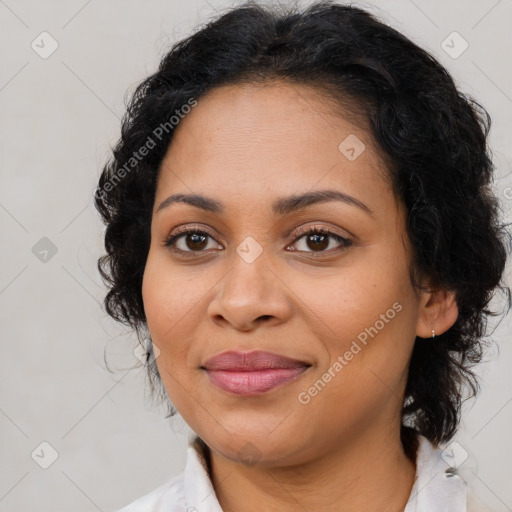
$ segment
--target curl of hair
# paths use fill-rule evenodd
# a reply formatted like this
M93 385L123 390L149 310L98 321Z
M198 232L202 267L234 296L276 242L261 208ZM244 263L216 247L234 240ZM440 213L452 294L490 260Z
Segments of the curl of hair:
M134 92L122 122L121 136L101 174L94 201L105 225L105 255L98 260L98 268L109 289L104 302L107 314L135 329L138 335L147 327L142 298L142 277L149 248L151 218L159 167L174 134L170 128L156 138L154 131L192 99L198 100L213 88L235 84L266 83L278 80L312 86L345 109L363 118L382 153L395 194L407 207L407 232L414 250L411 280L419 288L417 276L426 276L432 289L439 287L455 291L459 314L454 326L431 342L416 338L411 358L402 414L402 442L409 457L415 453L417 431L436 444L449 441L458 430L464 386L468 386L475 397L480 385L470 367L481 360L488 315L497 315L487 308L496 287L505 292L510 307L510 290L501 283L507 254L505 238L510 233L499 222L499 205L490 188L494 169L486 143L490 125L490 116L476 101L458 91L450 75L431 55L364 10L328 1L317 2L304 10L264 7L250 1L225 13L189 37L174 44L161 61L157 71L141 83ZM142 159L133 160L135 154L151 138L157 145ZM165 395L157 369L150 369L153 390ZM176 412L168 400L169 416Z

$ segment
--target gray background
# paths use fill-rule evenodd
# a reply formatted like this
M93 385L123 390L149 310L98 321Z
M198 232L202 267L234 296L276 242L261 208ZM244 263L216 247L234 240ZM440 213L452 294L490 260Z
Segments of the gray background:
M150 406L144 384L144 370L132 352L137 345L134 335L108 318L100 306L105 291L96 269L96 258L103 253L101 224L92 204L92 193L110 146L118 139L125 95L155 68L168 45L185 36L209 16L230 6L231 2L211 1L74 0L70 1L0 0L0 116L0 170L1 174L0 205L1 244L0 259L0 320L2 339L0 421L1 434L0 511L112 511L149 491L183 470L189 428L180 420L163 420L164 409ZM402 1L358 2L435 54L454 76L461 89L477 98L493 116L491 143L498 172L495 188L503 203L504 214L510 219L512 196L510 132L512 124L512 0ZM488 363L481 365L482 391L477 400L465 403L462 426L456 440L469 456L463 467L480 497L497 511L512 510L512 376L511 323L508 315L493 334L496 343L487 353ZM107 372L103 358L105 352L115 372ZM465 42L451 33L457 31L470 46L459 56ZM48 56L52 44L59 44L55 52ZM45 469L52 460L53 449L59 456Z

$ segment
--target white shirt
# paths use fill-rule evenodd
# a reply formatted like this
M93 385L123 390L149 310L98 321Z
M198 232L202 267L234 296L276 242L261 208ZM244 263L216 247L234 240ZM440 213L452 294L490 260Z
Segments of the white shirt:
M419 443L416 462L416 477L404 512L485 512L479 506L472 495L467 493L467 483L460 476L447 471L452 467L442 458L443 449L434 447L424 436L418 435ZM179 475L129 504L115 512L222 512L210 479L205 458L196 435L188 444L185 470ZM445 450L444 458L449 460L450 453Z

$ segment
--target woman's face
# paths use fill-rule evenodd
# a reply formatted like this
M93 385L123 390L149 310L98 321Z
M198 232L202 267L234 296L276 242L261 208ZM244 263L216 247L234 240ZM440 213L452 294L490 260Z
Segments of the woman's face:
M151 230L151 243L143 280L143 299L151 338L160 351L157 366L170 399L188 424L213 450L230 459L271 464L292 464L310 460L364 434L398 431L409 359L418 327L419 295L415 296L409 277L411 250L404 226L405 212L383 176L383 166L367 132L335 114L332 106L312 88L282 83L263 86L230 86L212 90L179 124L162 166L158 181ZM266 370L237 367L236 360L206 371L207 360L227 351L247 352L264 351L295 360L292 369L269 357L258 360ZM209 198L193 205L181 200L162 202L176 194ZM328 190L324 201L291 199ZM167 247L164 242L175 234L180 235ZM306 234L315 229L330 233Z

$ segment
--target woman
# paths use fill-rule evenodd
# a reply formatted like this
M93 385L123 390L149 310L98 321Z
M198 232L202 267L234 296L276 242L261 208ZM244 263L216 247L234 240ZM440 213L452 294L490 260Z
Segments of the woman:
M458 91L446 70L433 58L396 31L357 8L321 1L302 11L283 12L249 3L232 10L173 47L154 74L139 86L129 106L120 139L101 175L95 202L106 225L105 254L98 266L110 289L104 303L108 313L149 339L148 372L153 391L167 400L170 416L178 411L194 432L184 473L120 510L124 511L354 511L459 512L477 510L474 499L450 462L453 451L440 449L457 431L464 385L476 393L478 385L469 365L480 360L489 300L501 281L506 255L497 202L489 190L493 169L485 143L490 121L484 109Z

